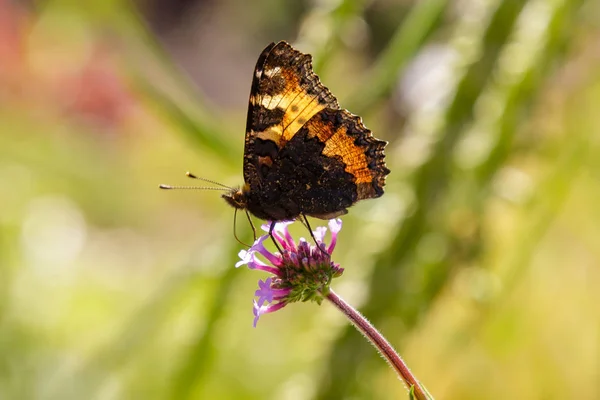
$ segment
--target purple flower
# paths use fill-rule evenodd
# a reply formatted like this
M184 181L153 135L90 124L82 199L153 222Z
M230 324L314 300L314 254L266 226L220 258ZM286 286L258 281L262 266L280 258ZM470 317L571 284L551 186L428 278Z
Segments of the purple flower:
M267 279L258 281L259 288L255 291L255 295L258 299L253 301L254 327L261 315L279 310L290 303L298 301L314 301L320 304L329 291L330 284L333 278L341 276L344 269L330 260L337 241L337 237L342 225L341 219L329 220L329 229L331 233L331 242L328 247L324 241L327 231L327 227L318 227L313 233L316 240L316 245L312 245L302 237L296 244L287 227L292 221L277 222L273 230L273 236L283 251L282 255L278 252L273 253L266 249L263 242L269 238L269 234L259 237L250 249L240 251L239 256L241 260L235 266L247 265L249 269L261 270L272 274ZM264 231L269 232L270 223L261 226ZM261 261L257 256L265 259L268 263Z

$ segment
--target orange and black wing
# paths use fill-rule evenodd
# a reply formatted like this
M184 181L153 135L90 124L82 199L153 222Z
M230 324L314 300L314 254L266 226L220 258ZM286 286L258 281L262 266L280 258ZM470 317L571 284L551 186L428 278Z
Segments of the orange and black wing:
M358 200L382 196L386 175L390 172L385 165L383 150L387 142L376 139L363 124L360 118L340 108L335 98L312 71L311 56L295 50L285 42L268 45L259 58L253 81L248 116L244 158L244 178L247 185L248 210L262 219L277 220L292 219L302 214L327 219L346 213L346 209Z
M250 96L246 130L244 157L244 178L246 183L252 186L260 185L260 165L270 165L277 153L298 131L301 127L317 113L325 108L338 109L339 107L336 99L326 87L321 84L318 77L312 70L312 59L310 55L301 53L284 41L273 43L265 48L258 59L254 73Z
M356 197L353 201L379 197L383 194L383 188L385 184L385 178L390 172L385 163L384 149L388 142L374 138L369 129L364 126L360 117L352 114L344 109L339 110L324 109L311 118L304 126L307 140L317 139L322 145L321 156L335 160L342 165L345 172L356 189Z

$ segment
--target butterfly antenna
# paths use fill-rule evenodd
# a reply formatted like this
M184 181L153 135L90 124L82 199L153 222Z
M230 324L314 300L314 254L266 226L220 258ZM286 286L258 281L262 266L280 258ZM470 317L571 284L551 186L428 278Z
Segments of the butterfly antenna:
M170 190L175 189L200 190L211 190L226 191L231 189L220 188L210 187L190 186L177 186L161 184L159 186L160 189Z
M241 244L247 247L251 247L251 246L241 241L238 237L236 231L237 212L238 209L236 208L234 212L234 213L233 231L235 239Z
M230 187L215 181L204 178L199 177L195 175L188 171L187 173L186 171L186 176L190 177L190 178L199 180L217 185L230 190L232 190L234 189Z

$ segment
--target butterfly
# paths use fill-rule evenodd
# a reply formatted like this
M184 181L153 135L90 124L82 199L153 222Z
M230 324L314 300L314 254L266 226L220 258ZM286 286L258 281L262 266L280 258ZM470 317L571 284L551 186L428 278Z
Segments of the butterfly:
M323 219L329 219L348 213L347 209L358 201L382 196L386 177L390 172L385 163L384 149L387 142L375 138L363 124L361 118L340 107L336 99L312 70L312 57L295 49L285 41L268 44L259 56L252 81L247 118L243 164L244 186L230 190L222 195L226 202L237 210L243 210L260 219L271 221L269 233L271 237L276 222L302 217L311 232L307 216Z

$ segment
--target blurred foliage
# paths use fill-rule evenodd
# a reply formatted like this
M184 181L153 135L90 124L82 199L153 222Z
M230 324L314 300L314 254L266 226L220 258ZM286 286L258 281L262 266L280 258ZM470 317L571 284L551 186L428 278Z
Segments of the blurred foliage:
M232 237L233 213L213 191L157 191L158 183L185 183L185 170L230 185L240 184L244 125L252 69L260 51L270 42L285 39L315 56L315 69L343 106L360 115L376 136L391 141L386 152L390 174L385 197L355 205L346 217L335 257L346 270L334 288L382 330L430 392L439 399L599 399L600 247L598 204L600 197L600 124L595 107L600 101L600 3L592 0L474 0L366 1L350 0L303 2L182 1L66 0L17 2L0 0L0 272L0 399L311 399L407 398L405 389L364 339L330 305L295 304L262 319L257 329L252 328L251 298L259 275L233 268L241 245ZM244 241L252 240L245 219L239 218L236 231ZM293 233L306 235L299 225Z

